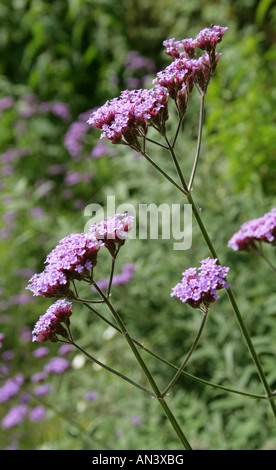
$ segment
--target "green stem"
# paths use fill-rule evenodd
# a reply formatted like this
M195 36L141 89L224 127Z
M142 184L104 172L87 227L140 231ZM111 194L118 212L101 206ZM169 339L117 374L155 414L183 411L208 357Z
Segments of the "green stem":
M259 245L259 250L257 246L256 245L256 250L255 250L259 256L263 258L268 265L276 272L276 268L270 261L265 254L263 250L262 243L260 240Z
M201 101L200 105L199 122L198 134L196 151L192 170L189 183L188 186L189 191L191 191L196 171L198 163L200 150L202 137L203 119L204 105L205 93L203 93L200 97Z
M105 302L117 324L120 330L124 336L136 359L145 375L152 388L154 393L176 433L179 439L187 451L192 449L187 439L179 425L175 417L168 406L157 385L143 359L135 345L135 344L128 332L120 316L117 312L112 305L109 300L95 282L92 282L94 286L100 294Z
M155 394L146 388L117 371L110 367L104 364L92 356L86 351L82 348L73 340L72 340L67 344L71 344L75 347L93 362L95 363L104 369L119 377L124 380L150 395L155 398Z
M205 311L203 315L203 319L200 326L199 330L193 343L189 351L181 365L172 379L162 393L162 396L166 396L170 390L179 378L188 362L198 343L203 330L207 319L207 315L208 311Z
M172 178L155 163L149 156L146 152L143 152L142 154L151 165L160 173L173 185L180 191L185 195L186 195L188 191L188 187L186 190L181 188Z
M227 294L236 318L254 363L266 393L267 398L274 416L276 419L276 405L274 401L273 396L265 376L262 365L253 345L250 335L243 320L230 285ZM188 201L192 205L192 210L203 237L212 257L217 259L220 264L219 258L209 236L199 212L190 192L189 191L175 153L166 136L164 137L167 144L178 175L180 179L184 193Z
M217 384L210 382L195 376L183 370L182 375L190 379L199 383L217 388L227 392L232 392L230 393L238 394L245 397L254 398L265 399L267 396L256 394L250 393L233 389ZM178 367L165 359L153 351L148 348L143 344L136 340L137 339L132 338L133 342L146 352L161 362L178 371ZM110 326L112 327L121 334L123 334L119 327L94 309L94 308L84 302L84 305Z

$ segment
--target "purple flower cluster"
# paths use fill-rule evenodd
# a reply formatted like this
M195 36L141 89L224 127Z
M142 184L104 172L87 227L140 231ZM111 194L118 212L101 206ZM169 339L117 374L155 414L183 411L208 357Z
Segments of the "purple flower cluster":
M107 102L93 113L88 120L88 123L102 130L101 137L105 137L114 143L124 143L129 145L135 150L140 152L141 148L138 138L145 135L149 126L153 125L158 128L162 133L164 131L165 122L168 118L167 104L168 102L168 95L164 87L157 86L151 89L126 90L122 92L119 98L115 98Z
M192 90L194 83L205 92L211 73L215 70L219 55L215 51L217 45L221 40L227 28L216 25L201 31L194 40L189 38L176 42L174 38L164 41L165 52L173 57L174 61L164 70L158 73L153 82L155 86L151 89L124 90L119 97L109 101L92 113L87 122L92 125L102 130L101 137L107 137L113 144L120 143L127 144L139 153L142 151L139 138L145 136L150 125L154 126L161 134L165 134L165 125L168 118L168 97L173 98L178 106L179 112L183 115L186 109L189 94ZM195 52L196 48L206 51L200 58L196 59Z
M40 317L34 328L32 333L33 337L33 341L44 342L48 340L53 341L57 341L57 334L67 338L67 333L65 329L60 323L67 323L72 313L72 304L65 300L58 300L52 305L48 309L45 314Z
M47 266L43 272L39 274L34 274L30 280L27 288L36 296L41 295L47 297L63 297L69 294L69 288L70 280L77 279L81 279L81 273L89 270L96 265L97 255L102 243L88 234L83 233L77 234L73 233L59 241L59 243L50 253L46 259Z
M198 269L194 267L188 269L182 273L183 277L181 282L176 285L172 290L171 297L176 297L185 303L187 303L194 308L198 308L202 304L208 308L209 304L215 302L219 297L216 291L224 288L228 289L229 285L225 279L226 276L230 268L217 265L217 259L208 258L201 261L201 265Z
M17 374L15 377L7 379L5 383L0 387L0 403L6 402L11 398L17 395L24 381L24 378L22 374Z
M64 145L74 160L79 160L83 147L84 138L89 129L89 125L84 122L78 121L74 121L70 126L64 138Z
M165 49L165 53L173 57L174 61L162 71L158 73L154 83L158 83L167 89L171 98L176 101L179 110L182 115L184 114L187 106L188 97L192 90L195 83L204 92L208 84L210 73L214 71L219 58L219 54L215 52L216 46L221 40L227 28L216 26L211 28L207 28L201 31L195 39L187 38L177 42L174 37L163 42ZM206 51L201 57L196 58L196 48Z
M231 238L228 243L228 247L230 247L235 251L239 251L243 250L247 251L255 247L255 241L268 243L275 244L276 228L276 208L273 208L272 210L261 217L250 220L244 223L236 233Z

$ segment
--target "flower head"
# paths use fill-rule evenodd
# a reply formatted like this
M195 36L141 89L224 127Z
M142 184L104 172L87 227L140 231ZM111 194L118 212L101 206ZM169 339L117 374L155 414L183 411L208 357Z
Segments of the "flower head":
M215 49L218 43L221 42L223 36L228 28L226 27L222 27L218 25L214 25L210 28L206 28L200 31L195 40L195 45L199 48L205 51L210 52Z
M83 233L77 234L74 233L62 239L59 243L50 253L47 257L45 263L47 265L45 269L42 273L33 275L29 282L28 288L35 296L39 295L47 297L65 297L70 295L69 286L71 280L76 279L81 279L84 273L92 267L96 265L97 259L97 254L102 244L102 242L92 237L92 234L87 234Z
M216 291L224 288L229 289L229 284L224 280L230 268L217 265L217 259L208 258L201 261L201 265L198 269L194 267L188 269L182 273L183 275L182 281L175 286L172 290L171 297L175 296L183 302L188 304L195 308L199 308L202 304L208 308L209 304L215 302L219 297Z
M164 132L165 121L169 118L167 108L168 96L166 90L159 86L157 86L152 89L146 89L126 90L121 93L120 97L108 101L91 115L87 122L103 131L101 137L105 137L115 143L123 143L127 144L137 151L141 152L141 147L138 139L146 134L149 126L154 124L159 129Z
M258 218L252 219L244 223L236 233L231 238L228 243L228 247L231 247L234 251L238 251L243 250L247 251L251 248L254 248L256 241L270 243L275 245L276 225L276 208L274 208L263 216Z
M64 300L58 300L52 305L48 309L45 314L41 316L35 325L32 333L33 337L33 341L45 342L46 340L53 341L57 341L57 334L67 338L67 332L61 324L62 322L67 323L72 313L72 304Z
M92 225L89 230L93 238L104 244L113 256L116 251L116 249L124 244L127 237L127 232L131 229L131 225L134 218L127 213L122 214L116 214L107 218L100 222Z

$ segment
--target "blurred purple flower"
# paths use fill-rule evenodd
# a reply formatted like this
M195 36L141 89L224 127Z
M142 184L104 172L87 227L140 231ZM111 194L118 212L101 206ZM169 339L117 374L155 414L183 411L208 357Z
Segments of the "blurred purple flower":
M43 208L39 206L32 208L31 213L32 216L36 218L41 218L43 217L45 213Z
M4 429L8 429L17 425L21 423L25 417L27 413L27 405L25 404L20 404L12 407L3 419L2 422L2 428Z
M43 372L39 372L32 375L31 377L31 381L32 383L36 383L43 382L48 376L48 375L44 370Z
M58 352L60 355L64 355L68 354L74 350L74 347L71 345L67 344L63 344L59 349Z
M24 378L22 374L17 374L15 377L7 379L0 389L0 403L6 402L11 398L17 395L24 380Z
M65 121L69 121L71 118L71 112L67 104L62 102L56 102L51 106L51 110L53 114L59 117Z
M42 405L38 405L30 410L29 415L29 417L30 421L35 422L45 418L46 412L46 410L44 406Z
M44 396L51 392L52 387L51 384L43 384L35 388L34 393L35 396L38 397Z
M131 421L134 426L139 426L141 422L141 418L137 415L133 415L131 418Z
M14 98L11 96L7 96L0 99L0 111L11 108L13 106L14 102Z
M67 150L71 156L75 160L79 160L82 152L84 138L89 129L89 127L85 122L75 121L70 126L64 138L64 145Z
M64 358L57 357L53 357L45 366L44 368L45 372L50 373L57 374L61 374L65 372L66 370L70 368L70 362Z
M52 165L48 167L48 170L47 170L50 175L56 175L64 173L67 169L67 165L65 164L55 164L57 165Z
M92 391L88 392L85 396L86 400L89 401L94 401L98 396L96 392Z
M81 182L85 182L88 183L90 182L92 178L91 174L86 173L74 172L69 172L65 177L65 184L68 186L72 186Z
M123 265L120 273L116 275L114 275L112 284L115 285L125 284L129 282L132 278L134 276L135 270L135 264L128 263L130 264L125 264ZM109 283L109 279L99 279L101 280L97 281L97 285L102 289L106 289L108 287ZM93 290L95 289L94 287Z
M98 141L94 147L91 153L91 156L94 158L99 158L110 153L110 148L105 142L99 141Z
M49 348L45 346L41 346L41 347L36 348L33 352L34 357L39 358L45 357L48 353L49 355L50 350Z
M209 258L200 261L201 265L198 269L199 273L197 272L197 268L193 267L188 269L182 273L183 277L181 282L176 285L172 290L171 297L175 296L183 302L188 304L194 308L200 308L201 304L209 308L209 304L215 302L219 297L216 291L224 288L228 289L229 285L225 279L230 268L218 265L217 264L217 259Z

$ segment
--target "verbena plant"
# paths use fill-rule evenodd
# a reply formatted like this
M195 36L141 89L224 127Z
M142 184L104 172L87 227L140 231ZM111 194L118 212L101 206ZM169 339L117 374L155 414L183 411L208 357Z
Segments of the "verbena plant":
M55 298L55 302L37 322L33 330L33 341L43 342L48 341L64 343L74 346L93 362L157 400L185 449L192 450L184 423L179 423L167 401L167 396L181 375L189 375L185 368L199 341L212 305L219 299L218 291L224 288L264 389L264 395L257 395L252 391L237 390L212 383L213 387L232 393L267 401L273 415L276 419L275 393L271 389L232 290L231 283L227 278L230 267L222 265L213 243L209 236L197 205L192 194L196 191L195 177L199 161L202 136L204 104L209 84L220 56L216 49L228 28L219 26L212 26L201 31L195 39L189 38L177 42L174 38L164 41L165 51L172 59L170 64L155 77L152 89L124 90L120 96L109 101L92 113L88 121L91 125L101 129L103 138L110 140L112 144L128 146L141 155L178 191L183 195L183 200L190 205L204 242L208 248L210 256L200 261L200 267L191 267L182 273L182 280L170 291L172 296L200 311L202 322L189 351L180 365L176 366L140 343L130 333L110 297L113 287L115 264L134 222L133 217L126 213L114 215L92 225L87 233L73 233L62 239L46 258L46 266L43 272L32 276L27 287L34 295ZM79 302L121 334L131 350L147 380L147 386L142 385L98 360L76 342L71 329L71 320L74 308ZM266 259L274 271L271 261L266 258L262 247L264 243L275 244L276 210L272 209L267 215L246 223L229 241L229 246L236 250L252 251ZM182 125L192 93L198 93L200 104L197 144L189 179L183 173L175 149L182 130ZM141 349L174 370L171 379L162 391L142 356ZM149 148L152 144L167 151L174 165L177 178L173 178L151 158ZM110 273L106 291L100 287L98 274L102 250L108 250L110 257ZM178 124L172 135L168 135L169 107L172 101L178 116ZM88 285L90 294L93 285L94 298L82 298L79 284ZM112 315L112 321L96 309L100 304L104 304ZM193 376L192 378L208 385L208 382ZM150 132L158 133L158 139L154 138Z

